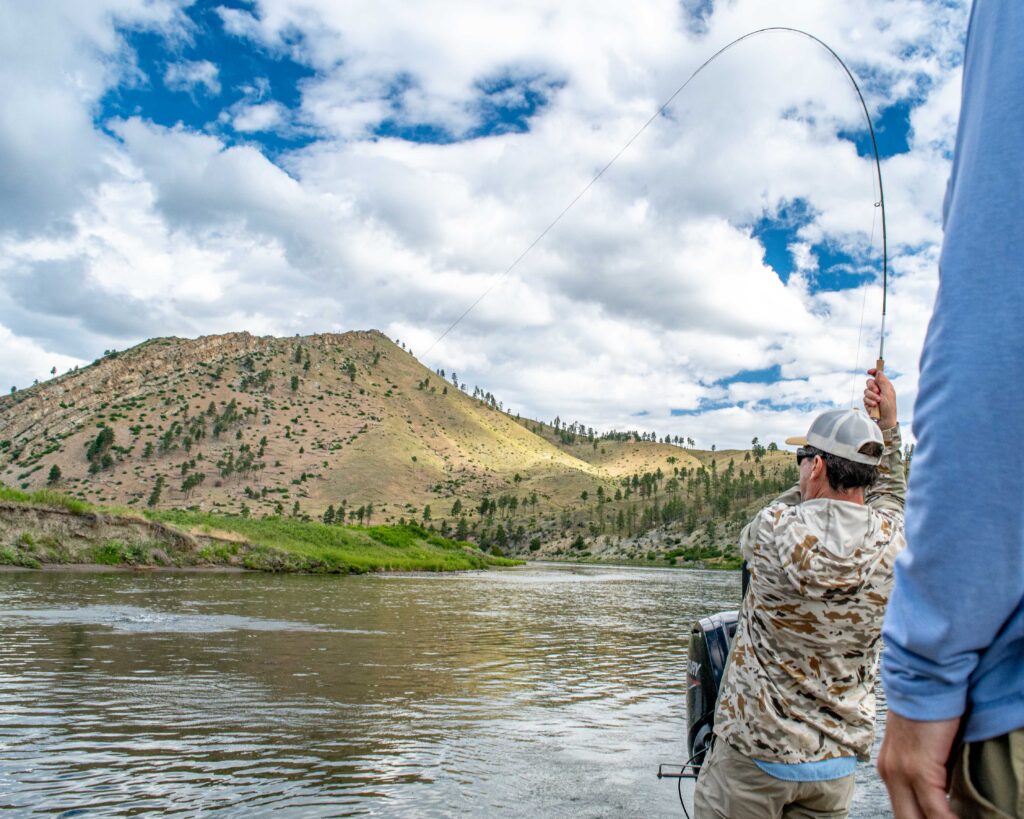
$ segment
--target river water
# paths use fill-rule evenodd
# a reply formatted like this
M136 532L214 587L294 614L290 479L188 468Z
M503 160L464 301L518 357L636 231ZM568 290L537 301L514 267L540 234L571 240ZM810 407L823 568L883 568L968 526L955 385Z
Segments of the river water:
M0 809L6 815L125 816L155 814L241 816L337 816L682 817L674 781L655 779L658 762L684 762L686 642L694 618L739 604L739 575L734 573L534 565L510 570L452 575L329 577L202 573L0 572ZM884 790L870 765L861 765L852 816L888 816Z

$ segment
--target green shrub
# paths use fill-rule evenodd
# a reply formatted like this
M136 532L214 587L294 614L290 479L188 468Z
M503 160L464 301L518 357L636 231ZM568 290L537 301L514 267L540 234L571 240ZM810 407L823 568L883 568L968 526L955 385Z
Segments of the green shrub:
M123 562L122 557L122 544L116 541L108 541L94 547L92 551L92 562L104 565L119 565Z

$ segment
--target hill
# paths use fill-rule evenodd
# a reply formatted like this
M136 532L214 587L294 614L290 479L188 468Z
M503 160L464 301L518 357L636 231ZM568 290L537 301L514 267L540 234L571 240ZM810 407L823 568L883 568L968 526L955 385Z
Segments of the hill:
M638 433L597 433L578 424L546 423L512 416L488 393L469 395L376 330L289 338L256 337L244 332L192 339L158 338L0 399L0 482L29 491L50 487L89 502L159 510L184 509L257 518L279 516L373 525L414 522L513 553L596 559L660 559L667 551L719 561L749 509L794 480L790 455L765 451L701 452Z

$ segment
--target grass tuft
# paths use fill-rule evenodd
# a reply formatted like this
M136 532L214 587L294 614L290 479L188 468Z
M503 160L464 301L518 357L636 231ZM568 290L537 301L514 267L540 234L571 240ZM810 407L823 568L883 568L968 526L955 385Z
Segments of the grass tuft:
M77 515L89 514L95 511L94 507L87 503L55 491L46 489L29 492L16 489L0 483L0 501L6 501L26 505L39 505L51 508L63 508Z

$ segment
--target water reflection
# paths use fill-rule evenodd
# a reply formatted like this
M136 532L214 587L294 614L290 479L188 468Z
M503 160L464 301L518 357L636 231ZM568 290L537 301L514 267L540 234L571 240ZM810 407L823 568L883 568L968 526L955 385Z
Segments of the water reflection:
M737 605L738 577L721 573L534 566L512 571L464 575L330 578L261 575L0 573L0 808L26 814L84 811L107 816L162 812L303 816L339 815L681 816L673 786L654 779L657 763L683 758L685 644L693 617ZM886 815L877 778L864 765L855 816Z

